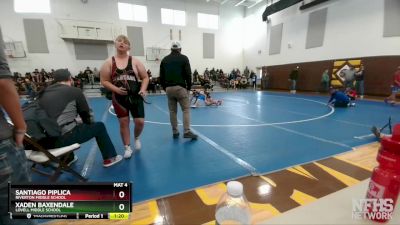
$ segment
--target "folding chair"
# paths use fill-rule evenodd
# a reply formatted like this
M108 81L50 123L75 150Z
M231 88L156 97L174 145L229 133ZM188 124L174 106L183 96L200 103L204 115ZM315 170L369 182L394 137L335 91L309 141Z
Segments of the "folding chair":
M391 118L390 116L387 124L386 124L381 128L379 128L375 126L374 125L371 129L372 132L379 141L381 140L381 137L383 133L382 132L387 126L388 128L390 136L392 133L392 127Z
M33 162L31 169L38 173L49 177L50 181L54 182L58 179L62 172L69 172L83 182L86 182L88 179L82 176L77 172L70 167L66 162L68 156L75 150L80 148L80 145L77 143L67 146L59 148L51 149L46 149L39 144L26 134L24 138L24 142L29 146L33 148L33 150L25 150L26 158ZM55 171L52 173L46 172L38 169L36 166L40 164L44 166L51 167ZM62 155L63 160L60 160Z

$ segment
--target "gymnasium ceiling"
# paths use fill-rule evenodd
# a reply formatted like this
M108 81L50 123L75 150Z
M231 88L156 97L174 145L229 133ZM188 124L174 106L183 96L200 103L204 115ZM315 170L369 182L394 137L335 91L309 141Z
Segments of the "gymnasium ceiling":
M272 0L205 0L203 1L210 2L216 2L222 5L225 4L233 5L234 6L238 6L247 7L249 8L256 5L257 4L263 2L272 2ZM280 0L278 0L273 1L276 2Z

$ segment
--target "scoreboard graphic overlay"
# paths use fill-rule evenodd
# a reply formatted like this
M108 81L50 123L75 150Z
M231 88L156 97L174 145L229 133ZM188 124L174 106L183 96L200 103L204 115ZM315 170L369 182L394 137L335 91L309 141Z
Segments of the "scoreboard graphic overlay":
M132 184L129 182L120 182L116 183L90 183L68 184L35 184L21 183L17 184L9 183L9 213L11 219L128 219L129 215L132 210L132 203L131 198Z

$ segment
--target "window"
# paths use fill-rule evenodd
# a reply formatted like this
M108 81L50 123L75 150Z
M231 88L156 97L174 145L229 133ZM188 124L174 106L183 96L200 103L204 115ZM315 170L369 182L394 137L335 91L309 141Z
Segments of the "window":
M218 15L207 14L199 13L198 14L198 27L200 28L217 29L218 29L218 22L219 18Z
M126 20L143 22L147 22L147 6L129 4L127 3L122 3L118 2L118 3L119 18L122 20Z
M161 8L161 14L162 24L167 24L171 25L184 26L186 25L186 16L185 11Z
M15 12L20 13L51 13L50 4L50 0L34 0L36 1L28 0L14 0L14 8Z

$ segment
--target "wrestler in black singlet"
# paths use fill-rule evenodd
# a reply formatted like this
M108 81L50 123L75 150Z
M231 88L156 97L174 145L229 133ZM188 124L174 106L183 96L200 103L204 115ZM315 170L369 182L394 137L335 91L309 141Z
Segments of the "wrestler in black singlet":
M119 69L116 64L115 58L112 56L112 73L111 78L114 85L118 87L124 87L129 94L126 96L120 95L113 93L112 99L112 103L114 107L115 112L118 118L125 117L129 116L129 111L134 118L144 118L145 114L144 111L143 98L139 94L140 88L140 84L136 75L133 69L132 62L132 58L130 55L128 61L127 67L123 69Z

